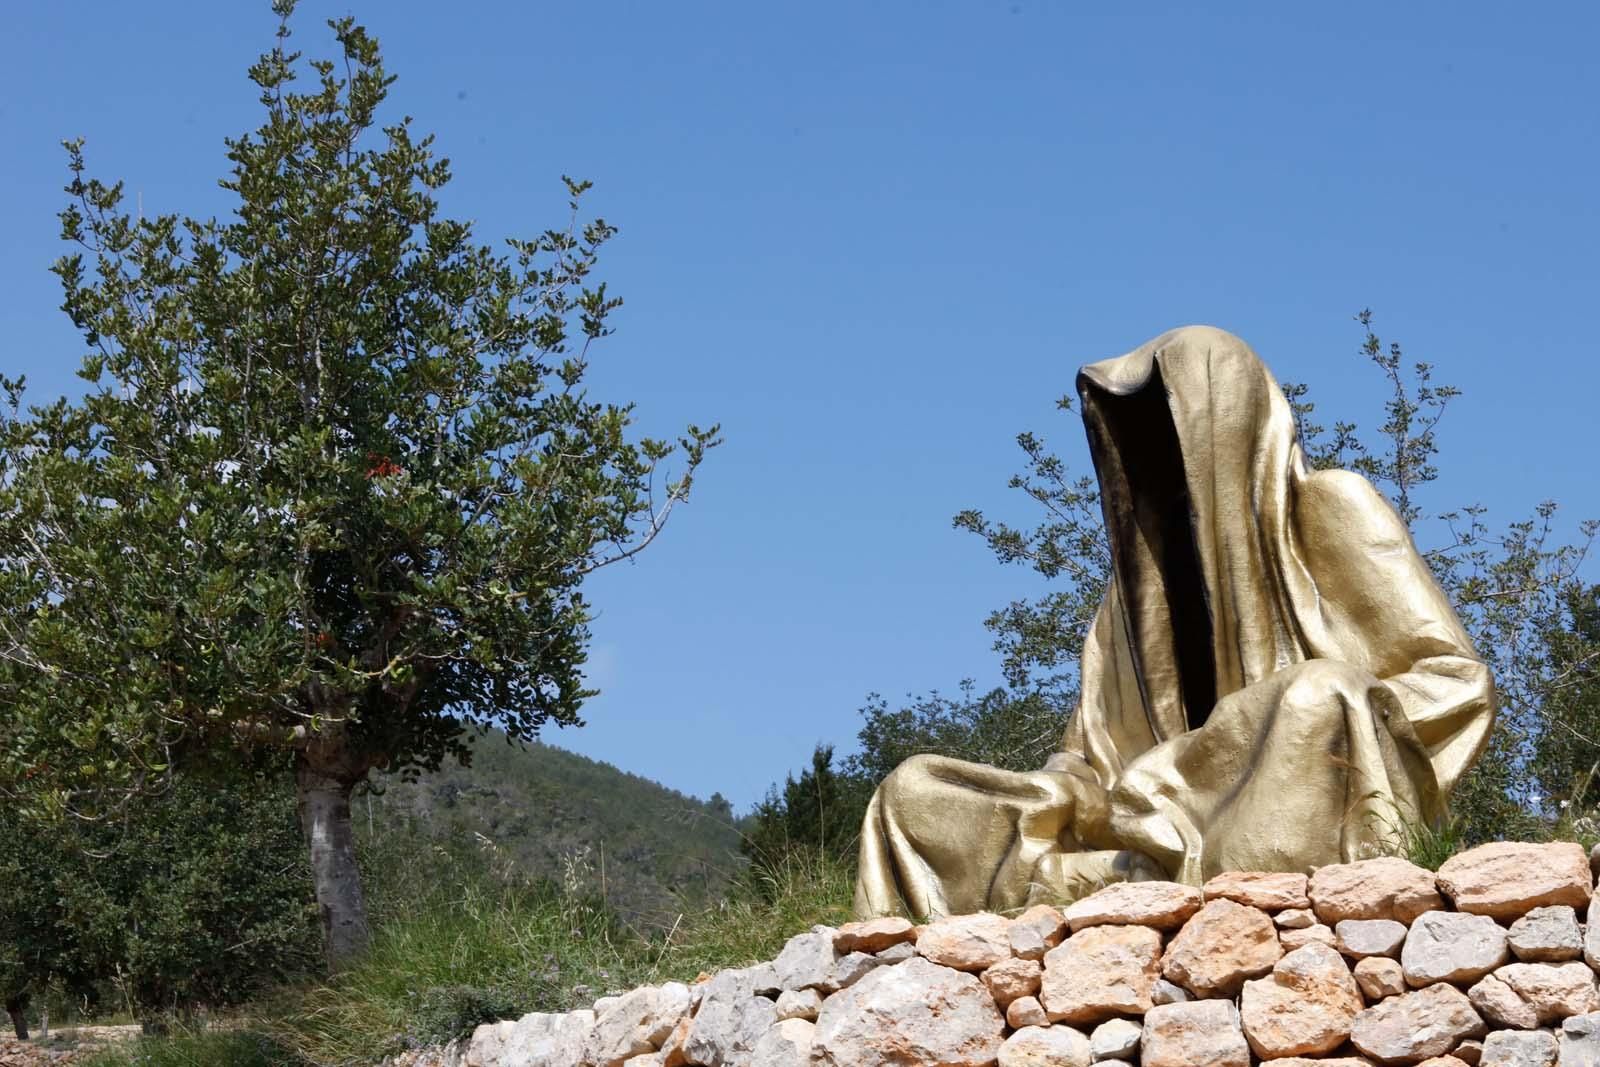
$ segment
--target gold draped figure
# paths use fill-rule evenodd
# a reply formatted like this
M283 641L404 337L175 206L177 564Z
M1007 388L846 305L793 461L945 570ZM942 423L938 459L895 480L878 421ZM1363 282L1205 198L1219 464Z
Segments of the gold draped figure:
M1057 751L1040 771L1021 773L930 755L909 759L883 781L870 803L861 834L856 910L862 917L902 913L917 919L1072 900L1111 881L1166 877L1194 885L1223 870L1300 871L1388 852L1399 826L1442 816L1450 791L1484 750L1496 702L1491 677L1395 511L1367 480L1346 470L1308 470L1286 398L1264 365L1243 341L1221 330L1190 326L1080 371L1076 385L1099 486L1113 566L1111 580L1082 650L1080 700Z

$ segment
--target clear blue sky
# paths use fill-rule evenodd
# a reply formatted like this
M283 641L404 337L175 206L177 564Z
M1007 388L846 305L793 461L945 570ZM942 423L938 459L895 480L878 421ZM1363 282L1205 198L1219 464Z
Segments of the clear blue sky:
M398 81L391 104L435 132L458 173L445 202L489 238L540 231L560 218L562 172L595 180L594 206L621 228L605 273L627 304L594 364L595 393L637 400L645 430L722 420L728 443L708 461L695 499L640 563L598 577L590 725L548 739L702 796L719 789L745 808L822 740L852 742L861 698L997 678L983 614L1038 587L1023 570L1004 571L949 518L970 505L1025 522L1033 514L1003 486L1019 459L1013 435L1034 428L1082 464L1082 429L1052 408L1081 363L1119 353L1174 325L1207 321L1245 336L1282 378L1310 382L1325 411L1373 424L1380 384L1356 357L1359 308L1465 392L1443 427L1447 480L1428 504L1480 501L1506 520L1553 496L1571 517L1600 514L1594 469L1600 96L1593 53L1600 17L1595 5L1140 5L1140 15L1085 14L1087 6L1020 0L895 3L307 3L298 15L296 43L316 55L332 47L322 19L353 12L381 38ZM148 211L221 212L222 138L255 126L257 105L242 72L273 34L266 1L117 3L16 4L0 76L0 185L7 218L0 230L0 368L28 372L37 398L73 389L79 349L46 266L57 255L63 137L83 135L96 173L126 179Z

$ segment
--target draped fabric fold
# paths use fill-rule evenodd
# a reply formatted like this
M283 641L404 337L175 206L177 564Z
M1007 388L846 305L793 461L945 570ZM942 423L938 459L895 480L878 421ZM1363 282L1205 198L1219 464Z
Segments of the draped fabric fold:
M1016 773L929 755L909 760L880 785L863 824L856 906L861 915L904 913L921 917L1074 898L1112 880L1165 876L1195 884L1224 869L1300 870L1380 853L1405 821L1432 820L1443 814L1450 791L1483 751L1494 716L1493 681L1394 510L1366 480L1348 471L1306 469L1288 402L1264 365L1242 341L1220 330L1189 326L1080 372L1077 384L1114 564L1110 588L1090 629L1081 662L1081 699L1056 754L1040 772Z

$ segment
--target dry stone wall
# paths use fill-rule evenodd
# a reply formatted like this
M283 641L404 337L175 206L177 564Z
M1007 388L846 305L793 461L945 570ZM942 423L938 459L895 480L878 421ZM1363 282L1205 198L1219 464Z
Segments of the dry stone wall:
M1329 866L1306 875L1240 872L1220 875L1199 888L1164 881L1112 885L1063 909L1037 905L1016 917L982 914L945 918L920 927L898 917L814 929L791 938L774 961L600 999L590 1010L531 1016L481 1027L455 1057L467 1067L1119 1067L1196 1067L1414 1065L1453 1067L1600 1067L1600 908L1588 854L1577 844L1493 843L1462 853L1434 873L1394 857Z

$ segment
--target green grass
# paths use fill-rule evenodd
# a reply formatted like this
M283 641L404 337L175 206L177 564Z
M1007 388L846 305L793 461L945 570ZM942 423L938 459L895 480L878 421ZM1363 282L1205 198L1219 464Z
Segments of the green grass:
M161 1037L141 1037L129 1042L108 1046L92 1054L82 1062L82 1067L302 1067L302 1060L264 1035L242 1031L199 1030L177 1032Z

